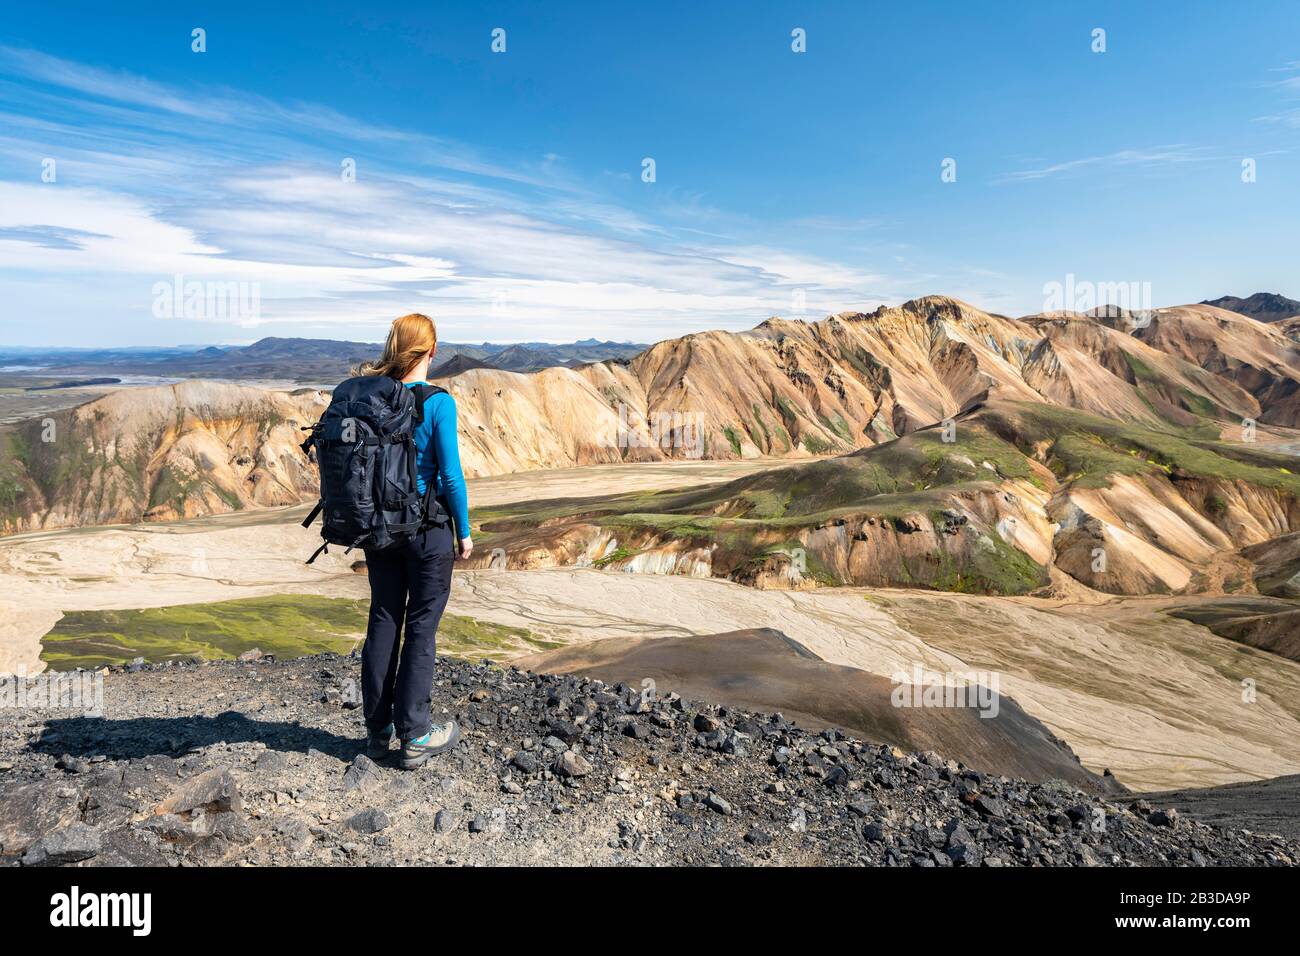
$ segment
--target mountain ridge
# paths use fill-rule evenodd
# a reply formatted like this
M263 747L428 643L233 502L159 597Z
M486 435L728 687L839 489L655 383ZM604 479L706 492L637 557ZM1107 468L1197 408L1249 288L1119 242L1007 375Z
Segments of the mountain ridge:
M1203 300L1202 304L1211 305L1251 317L1259 321L1269 323L1281 321L1288 318L1300 316L1300 302L1275 293L1257 292L1245 298L1225 296L1212 300Z

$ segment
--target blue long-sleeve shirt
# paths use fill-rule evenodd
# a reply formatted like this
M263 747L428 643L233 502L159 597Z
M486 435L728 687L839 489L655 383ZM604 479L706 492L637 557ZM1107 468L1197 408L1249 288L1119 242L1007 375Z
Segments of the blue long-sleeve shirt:
M470 537L467 490L460 462L457 437L457 415L454 399L448 392L438 392L426 399L423 420L416 428L414 439L417 449L417 480L419 493L424 494L430 480L434 481L435 495L443 499L455 524L456 535L461 539ZM408 382L406 387L414 387L417 383Z

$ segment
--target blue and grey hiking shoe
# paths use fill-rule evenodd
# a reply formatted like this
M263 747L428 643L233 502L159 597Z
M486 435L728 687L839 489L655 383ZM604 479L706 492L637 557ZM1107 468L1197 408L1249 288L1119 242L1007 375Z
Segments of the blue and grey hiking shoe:
M420 766L433 756L444 752L454 747L460 740L460 728L454 720L449 720L445 723L432 725L430 731L422 737L403 742L401 753L401 768L406 769L414 769Z
M368 735L366 754L371 760L379 760L387 758L394 735L394 727L391 723L379 731L372 731Z

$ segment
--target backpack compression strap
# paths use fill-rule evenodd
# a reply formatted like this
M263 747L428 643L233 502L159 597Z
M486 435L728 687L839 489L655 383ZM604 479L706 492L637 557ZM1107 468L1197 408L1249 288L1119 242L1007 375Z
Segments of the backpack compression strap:
M324 505L324 500L321 498L313 508L307 517L302 523L302 527L308 528L322 510Z

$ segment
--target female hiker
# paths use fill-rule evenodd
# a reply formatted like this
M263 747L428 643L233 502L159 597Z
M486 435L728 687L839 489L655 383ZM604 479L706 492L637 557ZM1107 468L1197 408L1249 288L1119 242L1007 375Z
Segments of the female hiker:
M466 560L472 553L466 489L458 452L456 407L452 396L439 388L424 400L423 415L415 430L418 492L424 497L432 482L433 497L451 520L429 525L403 543L381 550L365 550L371 597L367 634L362 655L362 684L364 715L368 731L367 754L375 760L387 756L394 734L401 744L400 763L404 769L413 769L457 744L461 731L454 720L433 724L429 704L435 667L436 632L449 596L455 554ZM409 388L423 386L437 346L434 320L422 314L409 314L394 320L380 359L357 370L360 375L389 376ZM415 393L418 401L427 389L419 387Z

